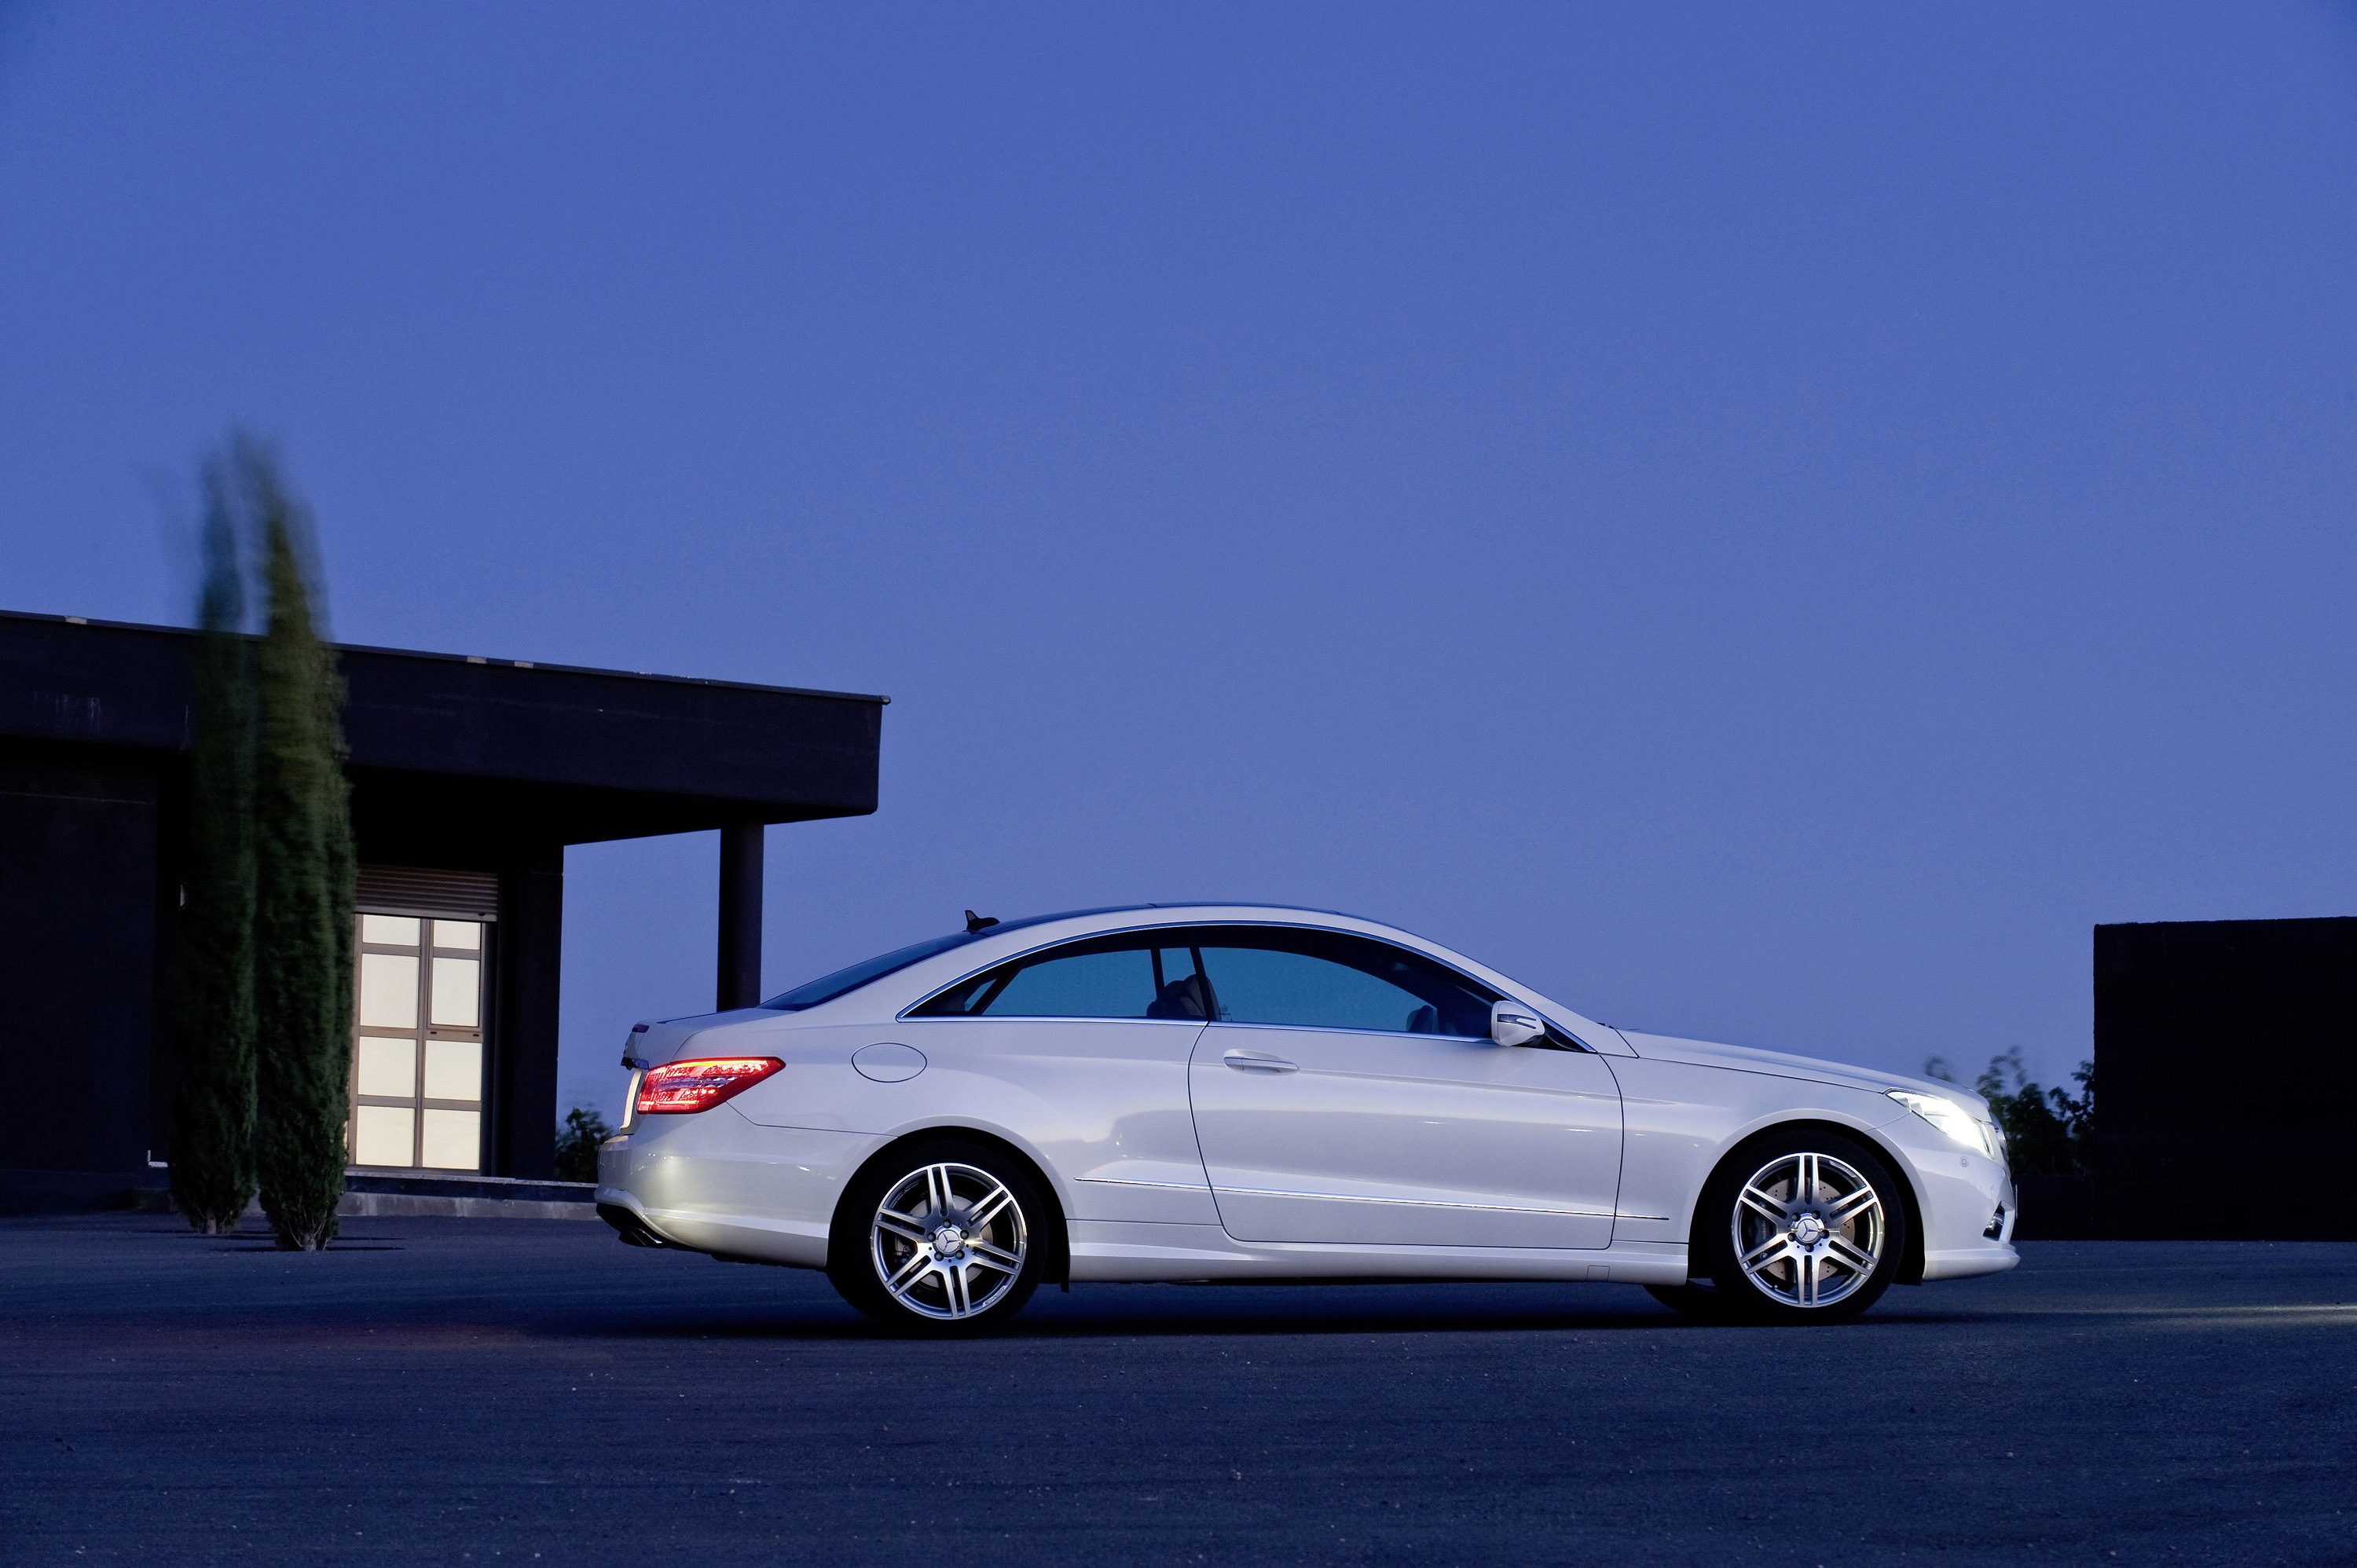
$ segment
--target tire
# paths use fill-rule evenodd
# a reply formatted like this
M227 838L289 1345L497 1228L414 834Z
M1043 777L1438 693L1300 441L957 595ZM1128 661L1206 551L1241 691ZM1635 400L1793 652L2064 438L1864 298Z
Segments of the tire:
M1042 1227L1055 1222L1055 1211L1041 1195L1037 1180L1020 1162L987 1144L943 1139L905 1145L871 1165L856 1179L839 1205L830 1242L828 1276L847 1303L899 1332L932 1337L971 1335L1001 1327L1023 1309L1039 1282L1049 1251Z
M1754 1138L1723 1164L1705 1190L1696 1228L1699 1256L1727 1315L1754 1322L1796 1325L1845 1321L1867 1311L1892 1283L1907 1250L1907 1211L1898 1176L1885 1158L1859 1141L1825 1129L1801 1129Z

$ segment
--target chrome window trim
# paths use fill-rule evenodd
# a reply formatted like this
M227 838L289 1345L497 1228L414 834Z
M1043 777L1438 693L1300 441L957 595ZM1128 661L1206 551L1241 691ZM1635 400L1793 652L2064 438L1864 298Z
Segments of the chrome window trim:
M1205 1026L1202 1019L1156 1019L1082 1015L1029 1015L1024 1014L958 1015L936 1015L916 1017L904 1013L894 1020L920 1026L942 1022L1016 1022L1047 1024L1152 1024L1200 1029ZM963 979L952 985L964 983Z
M1435 955L1366 933L1297 921L1255 920L1195 920L1123 927L1044 942L967 972L923 994L894 1015L894 1022L1021 1020L1036 1022L1168 1023L1198 1027L1223 1025L1239 1027L1313 1029L1327 1033L1363 1034L1393 1038L1444 1040L1481 1040L1489 1037L1429 1035L1403 1031L1349 1029L1336 1026L1254 1024L1231 1020L1165 1020L1062 1015L992 1015L981 1019L970 1015L941 1015L914 1018L915 1009L980 975L1060 947L1152 931L1210 928L1307 930L1362 940L1394 949L1433 963L1482 992L1499 990ZM1598 1054L1594 1047L1552 1019L1545 1019L1551 1030L1562 1034L1581 1054ZM1526 1001L1523 1004L1545 1018L1544 1010ZM1552 1045L1539 1048L1565 1048Z
M1207 1026L1197 1021L1199 1026L1225 1027L1340 1035L1364 1035L1379 1038L1495 1045L1495 1041L1489 1036L1459 1036L1398 1030L1361 1029L1344 1026L1265 1023L1234 1020L1213 1020ZM1546 1020L1549 1029L1576 1043L1576 1054L1598 1054L1553 1020ZM1504 1048L1539 1048L1562 1050L1566 1048L1549 1040L1544 1043L1526 1042L1523 1046Z

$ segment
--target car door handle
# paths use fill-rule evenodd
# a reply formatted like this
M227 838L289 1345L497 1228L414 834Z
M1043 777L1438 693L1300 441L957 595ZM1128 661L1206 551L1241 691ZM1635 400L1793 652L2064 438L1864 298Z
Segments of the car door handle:
M1298 1070L1297 1063L1267 1054L1240 1050L1232 1050L1225 1053L1222 1059L1226 1066L1239 1070L1286 1073Z

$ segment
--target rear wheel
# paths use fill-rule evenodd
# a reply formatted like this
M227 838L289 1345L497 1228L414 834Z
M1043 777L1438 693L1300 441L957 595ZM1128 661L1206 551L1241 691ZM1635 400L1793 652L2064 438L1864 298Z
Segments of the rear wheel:
M1906 1250L1906 1211L1895 1175L1882 1157L1858 1142L1828 1131L1804 1130L1757 1139L1724 1165L1705 1193L1699 1237L1704 1262L1727 1313L1758 1321L1797 1324L1844 1320L1866 1311L1889 1286Z
M829 1277L846 1302L903 1332L940 1336L976 1333L1001 1325L1019 1312L1038 1284L1045 1251L1035 1230L1049 1213L1028 1173L1001 1152L986 1145L944 1141L909 1145L865 1172L842 1201L830 1246Z

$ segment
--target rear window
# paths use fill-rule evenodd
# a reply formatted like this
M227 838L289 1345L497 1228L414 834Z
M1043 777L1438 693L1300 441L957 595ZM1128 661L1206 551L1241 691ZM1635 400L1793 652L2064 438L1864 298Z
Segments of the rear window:
M958 932L913 944L830 973L761 1003L761 1007L780 1011L800 1011L828 1002L931 957L974 941L983 933Z
M980 931L962 931L916 943L827 974L759 1004L765 1009L789 1012L804 1010L833 1000L933 956L987 937L1060 919L1123 911L1117 908L1070 911L995 922Z

